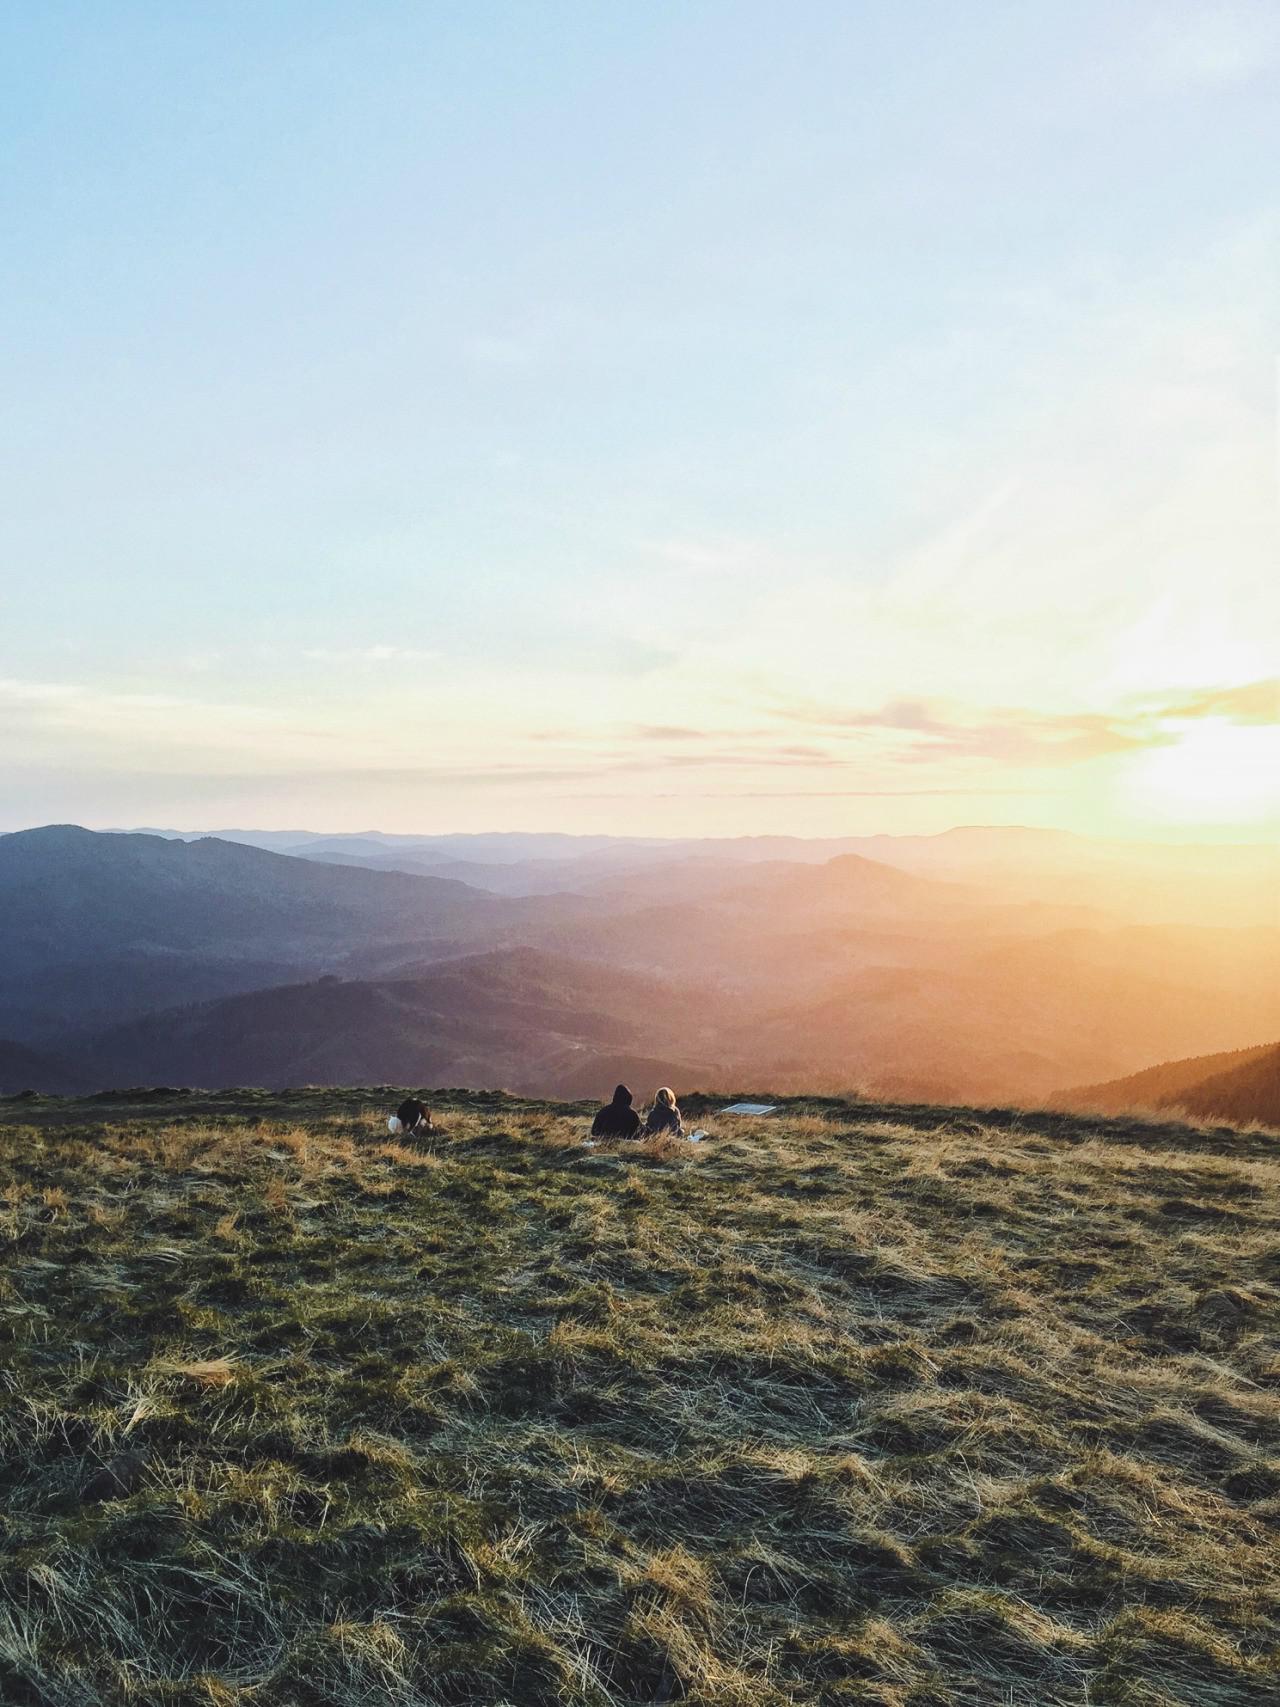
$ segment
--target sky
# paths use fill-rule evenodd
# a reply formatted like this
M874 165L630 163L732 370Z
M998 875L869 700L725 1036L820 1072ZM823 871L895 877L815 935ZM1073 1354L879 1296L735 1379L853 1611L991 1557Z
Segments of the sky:
M506 829L698 834L927 832L967 823L1028 823L1129 838L1260 840L1280 830L1280 449L1280 9L1270 1L1018 0L679 0L627 6L557 0L159 5L0 2L0 830L38 823L407 831Z

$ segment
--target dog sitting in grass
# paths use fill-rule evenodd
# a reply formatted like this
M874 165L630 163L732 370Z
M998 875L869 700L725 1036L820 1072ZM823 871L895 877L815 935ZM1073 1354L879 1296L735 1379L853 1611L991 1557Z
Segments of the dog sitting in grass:
M430 1110L418 1099L406 1098L388 1121L388 1129L394 1135L422 1136L435 1130Z

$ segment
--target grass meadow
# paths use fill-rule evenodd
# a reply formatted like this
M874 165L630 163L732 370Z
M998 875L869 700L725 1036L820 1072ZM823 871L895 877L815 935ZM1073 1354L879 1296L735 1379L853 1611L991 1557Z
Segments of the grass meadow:
M702 1704L706 1707L1067 1707L1260 1707L1280 1695L1280 1141L1266 1133L1112 1119L798 1101L755 1123L699 1112L707 1142L583 1149L583 1110L459 1092L436 1101L444 1131L419 1146L388 1141L384 1117L397 1092L20 1101L0 1105L0 1692L5 1707L94 1707L101 1702L223 1707Z

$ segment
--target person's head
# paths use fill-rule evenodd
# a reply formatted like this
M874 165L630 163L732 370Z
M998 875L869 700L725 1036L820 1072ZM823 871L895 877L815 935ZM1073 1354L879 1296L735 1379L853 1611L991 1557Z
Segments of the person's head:
M614 1104L624 1106L630 1106L633 1100L631 1091L623 1084L619 1084L615 1089L613 1097Z
M663 1086L656 1091L654 1100L656 1105L669 1109L676 1109L676 1098L671 1088Z

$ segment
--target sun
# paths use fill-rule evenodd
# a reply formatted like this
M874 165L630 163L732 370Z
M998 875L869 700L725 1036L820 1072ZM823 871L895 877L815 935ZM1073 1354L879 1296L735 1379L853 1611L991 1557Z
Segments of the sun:
M1134 760L1126 780L1136 799L1157 818L1191 824L1254 824L1280 812L1280 726L1244 726L1218 719L1207 721L1181 724L1172 743L1150 749Z

